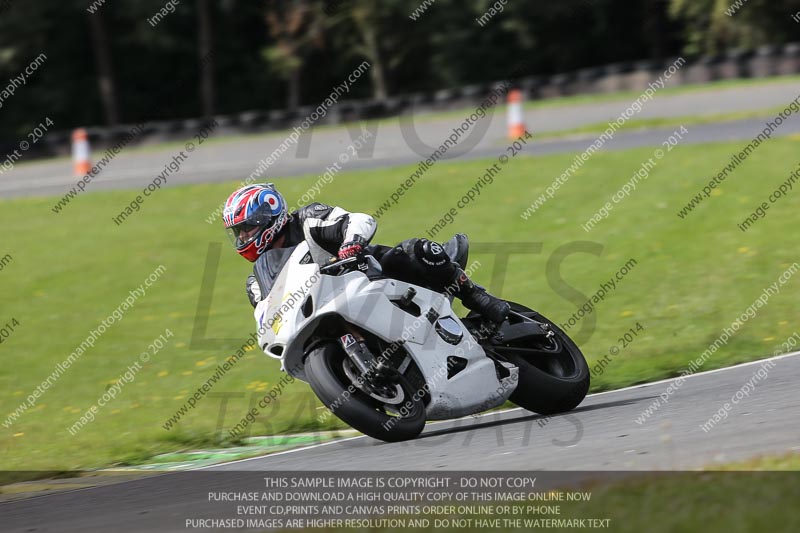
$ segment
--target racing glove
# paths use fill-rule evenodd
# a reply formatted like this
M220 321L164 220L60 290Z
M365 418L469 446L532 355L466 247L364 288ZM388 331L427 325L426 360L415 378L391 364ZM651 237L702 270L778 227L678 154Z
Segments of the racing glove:
M337 255L340 260L360 255L364 250L365 240L359 236L355 236L353 240L343 243L340 247Z

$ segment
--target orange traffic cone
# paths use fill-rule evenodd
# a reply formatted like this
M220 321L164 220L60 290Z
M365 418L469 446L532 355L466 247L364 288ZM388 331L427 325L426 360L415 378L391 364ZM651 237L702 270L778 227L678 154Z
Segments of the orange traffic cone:
M509 139L516 139L524 135L526 130L524 123L522 109L522 92L518 89L513 89L508 92L507 103L507 112L508 134Z
M89 173L91 168L90 149L87 132L84 128L80 128L73 131L72 136L73 171L75 177L82 177Z

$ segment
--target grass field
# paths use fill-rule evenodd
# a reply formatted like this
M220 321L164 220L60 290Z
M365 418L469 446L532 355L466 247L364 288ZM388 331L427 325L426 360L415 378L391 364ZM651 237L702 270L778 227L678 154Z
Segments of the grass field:
M167 267L163 275L35 404L8 428L0 427L0 467L4 470L78 469L141 460L158 453L216 442L281 376L276 362L251 350L211 391L222 396L202 398L175 430L167 431L161 426L214 372L215 367L242 344L254 327L242 284L251 267L229 247L221 226L204 222L237 183L162 188L120 227L110 220L132 200L133 191L98 192L81 196L70 210L57 216L50 211L53 198L0 201L0 224L7 230L0 246L0 258L10 255L0 271L1 325L16 319L19 324L0 347L5 363L0 370L0 422L6 418L159 264ZM573 154L513 159L441 235L464 232L475 242L541 243L541 252L511 257L501 296L528 304L561 323L632 257L638 263L596 309L594 332L572 328L590 362L600 359L637 321L645 328L593 381L592 390L602 390L674 375L696 357L798 258L790 237L800 219L800 196L788 194L745 234L735 227L797 166L798 140L774 139L763 145L685 220L675 215L744 143L678 147L666 154L646 180L588 235L580 227L652 154L652 149L597 154L527 222L519 215L571 162ZM380 220L376 241L389 243L424 234L477 181L490 161L439 163ZM706 370L764 356L795 331L799 280L792 279L705 364ZM406 179L412 167L342 174L323 190L319 200L371 213ZM253 435L315 429L319 406L306 385L295 382L253 428ZM167 327L175 335L86 427L73 436L67 431ZM223 339L210 349L191 345L208 246L223 243L205 337ZM553 290L546 265L566 245L586 250L585 240L600 243L602 254L572 252L564 259L560 275L568 286ZM277 180L290 205L316 181L317 177ZM479 253L478 281L489 285L493 272L493 256Z

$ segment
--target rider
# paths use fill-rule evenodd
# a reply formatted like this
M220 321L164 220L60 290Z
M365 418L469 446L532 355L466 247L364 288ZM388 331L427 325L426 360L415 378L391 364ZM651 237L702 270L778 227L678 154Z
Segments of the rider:
M394 247L369 244L377 228L374 218L366 214L348 212L341 208L315 202L290 213L285 201L272 183L241 187L231 194L226 202L222 216L224 224L238 253L253 263L267 250L294 246L305 240L308 244L312 259L319 264L326 264L335 258L341 260L367 252L380 261L384 275L443 292L446 287L455 287L453 294L460 298L465 307L478 312L487 319L499 324L503 322L510 310L508 303L489 294L481 287L472 282L460 266L449 258L440 244L423 238L406 240ZM254 275L249 275L245 289L253 307L261 300L261 290Z

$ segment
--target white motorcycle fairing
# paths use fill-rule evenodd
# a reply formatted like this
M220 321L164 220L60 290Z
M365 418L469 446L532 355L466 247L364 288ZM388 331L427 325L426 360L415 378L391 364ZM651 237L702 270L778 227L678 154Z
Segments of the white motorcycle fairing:
M442 294L418 286L387 278L370 279L364 272L354 271L336 276L321 273L319 265L308 261L309 246L304 242L296 247L276 278L267 296L257 305L254 314L258 327L259 345L268 356L281 360L281 369L301 380L307 381L304 369L306 348L322 318L336 314L345 321L390 343L401 343L422 374L431 400L426 407L427 420L447 419L477 413L503 404L514 391L518 383L518 368L510 363L502 363L506 370L504 378L499 379L495 365L453 311L448 298ZM405 295L410 287L417 291L412 301L419 309L419 315L407 312L393 303ZM398 371L404 372L409 364L407 359ZM374 268L378 262L369 258Z

